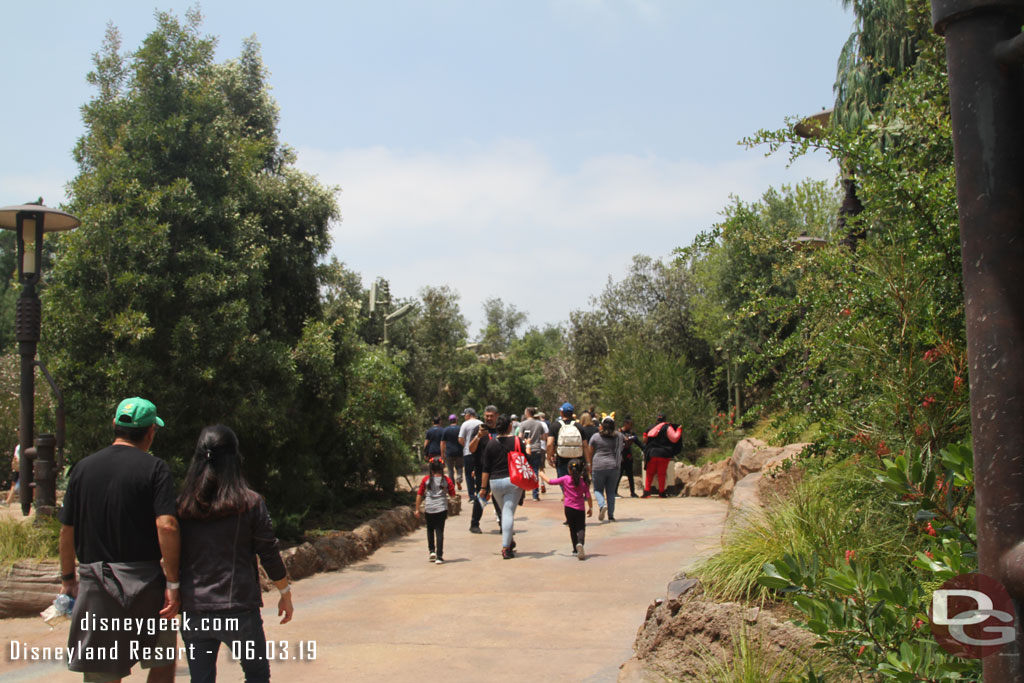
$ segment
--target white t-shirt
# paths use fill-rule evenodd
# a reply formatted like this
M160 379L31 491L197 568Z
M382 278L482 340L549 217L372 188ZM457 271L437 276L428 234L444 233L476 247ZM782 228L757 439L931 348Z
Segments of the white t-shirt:
M469 445L475 431L483 422L478 419L472 418L463 422L459 432L459 438L464 440L463 451L463 455L470 455Z

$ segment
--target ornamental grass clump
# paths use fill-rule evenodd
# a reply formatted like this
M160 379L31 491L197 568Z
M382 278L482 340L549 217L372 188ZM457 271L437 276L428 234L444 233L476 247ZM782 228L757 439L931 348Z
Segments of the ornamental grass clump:
M881 484L870 479L851 463L843 463L812 477L807 477L797 485L788 497L776 501L766 509L737 518L728 531L721 552L707 559L696 571L709 594L719 600L765 600L773 592L756 582L765 564L777 561L785 555L819 555L823 567L844 564L848 549L856 549L859 557L886 566L909 554L914 536L907 527L905 518L891 503Z

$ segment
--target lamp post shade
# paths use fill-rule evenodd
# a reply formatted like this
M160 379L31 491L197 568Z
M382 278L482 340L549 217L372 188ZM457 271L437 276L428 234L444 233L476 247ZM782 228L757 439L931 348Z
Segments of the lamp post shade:
M79 219L72 215L65 212L38 204L25 204L0 208L0 228L13 230L17 230L17 217L19 213L25 213L44 214L43 227L44 232L68 231L81 225Z

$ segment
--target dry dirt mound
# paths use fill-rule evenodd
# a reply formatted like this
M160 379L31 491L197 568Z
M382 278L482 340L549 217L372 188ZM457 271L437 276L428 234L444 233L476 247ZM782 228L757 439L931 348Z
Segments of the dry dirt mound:
M619 681L634 683L672 679L684 681L698 681L708 674L707 661L730 662L733 658L735 639L745 632L748 644L753 643L762 650L761 655L772 661L780 657L795 657L803 661L813 655L814 635L758 607L748 607L735 603L718 603L705 600L699 595L690 594L654 603L648 609L645 621L639 630L635 646L635 656L622 667Z

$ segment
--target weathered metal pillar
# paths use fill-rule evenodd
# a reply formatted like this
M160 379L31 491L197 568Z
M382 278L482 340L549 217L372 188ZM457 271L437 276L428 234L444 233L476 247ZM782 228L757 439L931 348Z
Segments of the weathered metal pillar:
M16 313L15 328L16 338L19 343L20 367L20 407L19 434L21 458L20 465L20 501L23 515L29 515L32 507L34 488L32 455L29 451L34 445L34 425L35 357L40 336L41 320L41 304L34 288L39 276L35 273L32 278L26 278L21 295L16 302Z
M932 17L936 32L945 36L957 181L971 396L971 417L975 462L977 526L980 572L1003 582L1018 605L1016 643L983 660L985 682L1000 683L1024 680L1024 636L1019 605L1024 601L1024 283L1021 276L1024 271L1024 67L1019 59L1024 0L932 0Z

